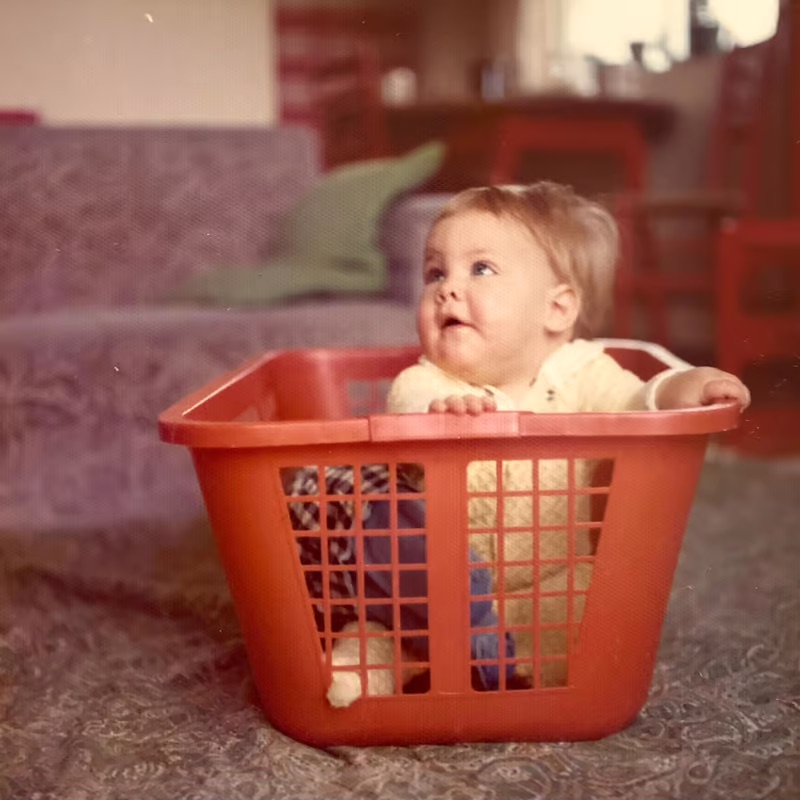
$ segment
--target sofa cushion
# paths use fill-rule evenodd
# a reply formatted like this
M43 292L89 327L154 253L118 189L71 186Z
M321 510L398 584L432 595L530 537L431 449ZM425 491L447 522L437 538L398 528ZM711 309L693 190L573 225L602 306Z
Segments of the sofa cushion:
M387 284L386 257L379 247L380 222L387 208L395 198L426 181L440 166L445 149L441 143L431 142L399 158L374 159L341 166L324 175L289 215L283 228L279 255L258 267L227 267L192 278L173 298L232 306L259 306L273 304L287 299L321 293L372 293L384 290Z
M381 238L381 250L386 253L389 265L389 294L397 301L416 309L421 298L424 286L423 275L423 258L425 243L434 222L446 204L454 195L445 193L417 193L392 204L383 220Z
M0 404L2 408L3 478L0 482L0 529L69 528L141 519L178 518L202 512L202 501L187 451L158 441L155 418L172 403L256 355L269 350L328 346L356 347L406 345L416 342L414 311L402 304L370 299L349 299L323 303L303 303L264 311L185 307L140 307L19 315L0 324Z
M0 128L0 316L76 308L140 305L155 302L193 276L225 264L259 263L278 251L280 233L287 216L319 179L317 138L312 130L297 126L238 128L60 128L33 126Z

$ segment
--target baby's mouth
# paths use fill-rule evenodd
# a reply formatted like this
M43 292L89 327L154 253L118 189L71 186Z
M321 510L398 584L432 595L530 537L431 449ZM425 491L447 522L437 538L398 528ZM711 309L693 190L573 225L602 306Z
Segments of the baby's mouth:
M444 329L462 326L466 325L466 323L457 317L453 316L448 316L443 319L441 324L441 328Z

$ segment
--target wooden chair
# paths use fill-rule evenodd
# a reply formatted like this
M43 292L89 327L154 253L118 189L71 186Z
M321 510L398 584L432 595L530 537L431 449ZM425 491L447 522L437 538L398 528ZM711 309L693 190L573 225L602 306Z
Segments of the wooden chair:
M21 126L38 125L41 121L38 112L21 109L0 109L0 125L5 126Z
M717 236L714 281L716 292L716 348L719 367L741 377L750 387L754 403L746 413L742 429L727 438L741 450L766 455L800 451L800 218L779 220L743 220L727 224Z
M504 116L497 121L494 132L495 139L490 170L490 184L504 184L518 182L522 173L521 165L527 153L535 153L605 156L617 160L620 170L620 189L630 193L643 191L646 168L646 148L643 137L635 123L624 119L599 119L583 124L564 119L527 117L521 113Z
M407 32L414 29L415 15L409 10L353 7L298 7L277 5L275 14L278 49L277 68L281 122L308 125L318 131L322 145L324 166L328 168L347 162L388 154L388 137L381 95L382 72L397 65L409 65L408 36L399 37L396 31Z
M389 150L387 129L380 91L381 72L376 48L370 42L354 42L351 54L318 63L313 73L314 109L314 124L321 136L324 166L329 169L340 164L387 155Z
M283 121L310 126L317 131L321 143L323 167L329 169L342 163L386 155L388 150L388 140L380 89L381 71L375 45L366 41L351 40L342 53L318 53L307 59L299 59L283 67L284 86L289 93L296 87L302 87L299 92L301 99L294 107L289 101L284 104Z
M536 179L550 179L571 184L579 191L588 195L617 191L639 193L644 189L647 161L645 137L641 122L629 109L622 112L617 108L601 109L602 103L593 103L591 113L575 113L581 103L543 103L512 100L466 105L460 114L443 103L442 114L449 119L439 124L424 120L428 127L439 126L438 135L447 140L448 156L442 171L445 191L455 191L475 185L520 183Z
M617 198L616 211L623 237L623 252L616 285L614 334L622 338L643 336L671 348L675 347L670 328L671 301L679 296L702 298L709 304L714 285L713 269L716 235L725 219L751 216L757 211L766 132L764 102L773 75L776 37L756 45L736 48L725 56L711 126L706 173L703 187L691 193L672 197L629 195ZM634 313L637 306L643 307L649 324L646 334L634 329ZM658 229L672 225L668 235Z

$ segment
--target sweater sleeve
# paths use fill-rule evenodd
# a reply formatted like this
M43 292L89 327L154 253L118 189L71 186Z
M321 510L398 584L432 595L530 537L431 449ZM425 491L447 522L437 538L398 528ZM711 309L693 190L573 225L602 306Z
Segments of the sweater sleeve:
M675 370L664 370L645 383L632 372L621 367L617 361L607 353L603 353L582 372L579 391L580 403L580 411L591 412L613 412L657 410L655 399L657 389L661 382L675 372Z
M394 380L389 390L387 398L387 413L427 413L431 402L435 399L445 397L451 394L464 392L464 388L461 384L440 371L432 369L422 364L417 364L403 370Z

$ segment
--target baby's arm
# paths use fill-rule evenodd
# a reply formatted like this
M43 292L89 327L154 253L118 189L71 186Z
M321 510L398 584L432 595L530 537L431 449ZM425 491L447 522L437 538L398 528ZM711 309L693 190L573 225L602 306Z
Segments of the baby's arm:
M735 399L745 408L750 402L750 395L743 383L734 376L712 367L693 367L665 370L646 382L622 367L609 354L605 353L591 363L581 375L580 403L577 410L593 412L610 412L694 408Z
M657 409L681 409L699 407L732 400L737 402L745 409L750 403L750 394L748 389L737 377L712 367L696 367L670 375L658 387L655 400Z

